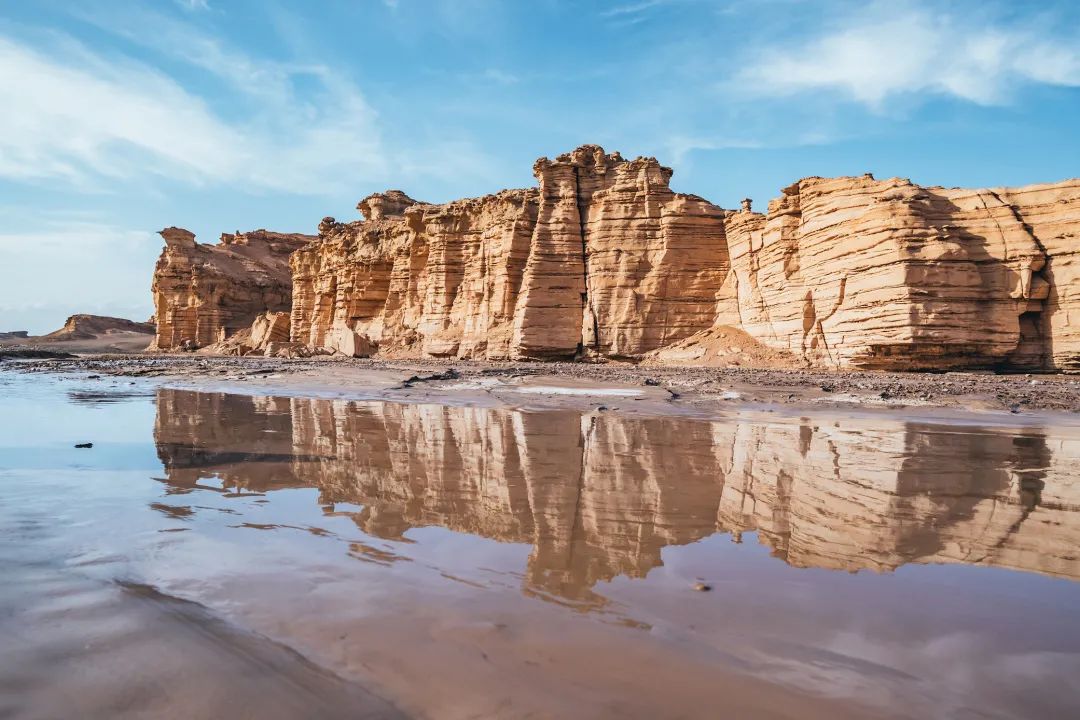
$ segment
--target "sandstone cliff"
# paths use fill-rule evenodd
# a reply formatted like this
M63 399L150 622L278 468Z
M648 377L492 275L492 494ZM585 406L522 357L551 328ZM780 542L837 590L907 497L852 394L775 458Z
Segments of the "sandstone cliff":
M540 188L514 191L440 205L418 204L400 193L372 196L359 204L367 220L343 225L328 217L321 227L321 238L294 255L293 341L333 347L353 332L381 354L482 358L566 358L588 353L612 357L635 357L709 327L714 319L716 286L728 269L722 210L698 197L673 193L667 185L672 173L650 157L627 161L596 146L586 146L554 160L540 159L533 168Z
M258 230L247 233L223 234L219 243L214 246L196 243L194 234L172 226L160 232L166 244L155 268L152 289L155 304L156 334L151 350L194 349L215 343L250 325L259 314L268 311L287 311L291 309L291 275L288 264L289 255L314 237L308 235L284 234Z
M1080 312L1070 281L1076 272L1076 232L1080 224L1080 181L1015 189L981 190L923 188L903 179L878 180L865 176L856 178L807 178L785 189L763 216L746 210L729 214L726 228L732 268L720 291L718 324L735 325L767 345L795 353L814 365L930 369L961 367L1069 368L1080 352L1071 320Z
M595 145L534 163L538 187L435 205L416 201L398 189L369 196L357 205L365 219L344 224L325 217L316 237L259 232L225 236L218 247L196 245L191 234L171 227L154 278L158 348L205 347L247 328L260 313L290 311L290 344L275 338L273 352L308 353L323 350L355 356L521 359L609 358L695 364L756 364L897 369L1000 368L1018 370L1080 370L1080 180L1019 188L975 189L922 187L903 179L876 180L872 177L805 178L784 189L765 214L753 213L749 199L740 211L726 211L699 197L675 193L668 187L672 172L651 157L628 161ZM245 336L218 350L266 352Z

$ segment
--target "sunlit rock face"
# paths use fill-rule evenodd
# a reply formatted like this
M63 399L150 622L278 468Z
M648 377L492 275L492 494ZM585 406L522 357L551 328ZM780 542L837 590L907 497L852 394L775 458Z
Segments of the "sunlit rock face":
M728 269L722 210L698 197L673 193L668 185L672 172L650 157L627 161L596 146L585 146L553 160L539 159L533 169L540 186L439 205L419 204L398 191L371 196L359 204L366 221L342 224L328 218L321 227L321 238L294 255L293 341L324 346L333 328L349 328L377 346L381 355L500 359L511 358L567 358L588 354L633 358L711 326L715 313L715 291Z
M1080 181L1013 189L963 189L923 188L903 179L877 180L867 177L806 178L785 189L763 216L746 210L728 215L726 231L732 269L719 293L718 324L737 325L766 345L790 351L817 366L905 369L1004 367L1040 369L1070 368L1079 349L1070 318L1079 312L1071 286L1076 264L1076 230L1080 225Z
M365 220L345 223L324 217L317 237L260 232L222 236L219 246L197 245L189 232L169 227L154 279L158 349L206 347L241 331L262 313L290 310L290 347L307 354L324 351L356 356L504 359L567 359L591 357L676 362L716 356L717 338L729 329L749 335L749 358L832 368L1080 370L1080 244L1080 180L1018 188L970 189L923 187L904 179L808 177L789 186L759 215L747 198L739 211L726 211L699 197L671 191L672 170L647 157L629 161L594 144L533 164L538 186L435 205L415 200L398 189L369 195L357 205Z
M257 316L268 311L289 311L292 306L291 286L292 280L288 264L289 255L315 236L287 234L258 230L247 233L223 234L218 245L200 245L189 231L174 227L160 231L166 245L156 264L152 285L155 309L156 333L151 350L194 349L222 341L240 330L249 328Z
M557 602L603 604L593 585L618 576L641 577L663 564L663 549L726 532L738 541L751 532L791 566L852 571L890 571L907 563L953 563L994 566L1080 580L1080 437L1063 431L1050 436L1034 428L1009 431L855 420L723 421L620 417L612 413L544 412L303 399L268 399L160 390L155 436L168 481L179 488L215 487L224 492L265 491L281 487L316 487L328 513L344 502L359 528L371 536L401 541L412 528L433 526L501 541L531 544L522 590Z

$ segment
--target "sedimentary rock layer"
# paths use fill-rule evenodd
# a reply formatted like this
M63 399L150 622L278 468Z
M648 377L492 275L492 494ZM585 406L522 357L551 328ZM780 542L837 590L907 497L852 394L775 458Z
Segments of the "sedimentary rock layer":
M791 566L887 572L907 563L957 563L994 566L1080 579L1076 548L1080 540L1080 441L1068 430L1048 436L1036 427L1010 432L876 420L871 425L852 419L819 424L810 419L758 423L747 419L711 422L673 418L631 418L609 413L520 412L495 409L302 399L287 400L160 390L155 438L170 483L190 488L209 478L230 488L318 487L322 504L344 503L363 506L351 516L368 535L400 541L409 529L433 525L533 547L522 582L527 593L584 603L603 603L592 586L620 575L640 578L663 563L663 549L723 532L738 541L749 531Z
M358 333L384 354L482 358L571 357L585 353L633 358L711 326L715 313L715 290L728 268L722 210L698 197L673 193L668 185L672 172L650 157L627 161L596 146L586 146L554 160L540 159L533 168L540 188L514 191L440 205L418 204L400 193L371 196L359 205L367 220L343 225L328 217L321 227L321 238L294 255L293 341L318 345L335 345L343 334Z
M226 237L215 247L196 245L190 234L172 227L154 279L159 348L208 345L249 326L259 313L290 310L291 349L312 352L317 348L358 356L502 359L595 357L712 364L768 363L895 369L1001 368L1031 370L1080 369L1080 180L1018 188L974 189L922 187L903 179L876 180L872 177L806 178L784 189L765 214L754 213L748 199L740 211L726 211L697 196L674 193L668 185L673 172L650 157L631 160L589 145L533 165L538 187L435 205L416 201L397 189L371 195L357 205L365 220L346 223L324 218L317 238L261 232ZM285 258L291 251L291 290Z
M155 324L137 322L121 318L84 314L77 314L68 317L63 327L42 337L41 340L50 341L63 341L89 339L112 333L134 333L150 335L155 332Z
M807 178L785 189L781 197L771 202L766 216L745 211L729 214L726 229L732 268L719 293L718 324L735 325L769 346L791 351L815 365L896 368L1007 367L1041 369L1071 366L1080 352L1072 319L1080 319L1076 294L1070 290L1077 267L1075 234L1080 225L1080 181L1015 189L981 190L923 188L903 179L878 180L867 176L831 179Z
M155 267L152 288L155 306L156 334L151 350L193 349L221 341L239 330L250 327L256 316L267 311L290 311L292 279L288 264L288 255L315 237L310 235L286 234L258 230L247 233L223 234L218 245L198 244L190 231L173 227L160 231L166 245Z

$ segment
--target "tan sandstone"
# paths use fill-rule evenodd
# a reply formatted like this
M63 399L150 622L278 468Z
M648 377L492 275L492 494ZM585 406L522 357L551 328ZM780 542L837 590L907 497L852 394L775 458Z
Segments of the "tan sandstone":
M292 302L291 289L292 280L288 265L288 255L314 236L297 234L285 234L259 230L246 233L223 234L218 245L198 244L192 232L172 226L160 232L166 245L156 265L152 287L157 325L153 350L194 349L222 341L239 330L249 328L257 315L269 311L290 311Z
M360 356L501 359L599 358L683 364L805 365L834 368L1080 370L1080 244L1080 180L1018 188L974 189L923 187L901 178L805 178L784 189L761 215L745 199L739 212L724 210L699 197L676 193L668 187L672 172L652 158L629 160L588 145L533 165L539 187L434 205L416 201L397 189L368 196L357 205L365 219L344 224L325 217L317 238L264 232L224 237L219 247L196 245L190 233L173 228L163 232L168 243L154 277L159 349L207 345L249 327L259 313L289 310L291 346ZM290 252L291 282L284 265Z

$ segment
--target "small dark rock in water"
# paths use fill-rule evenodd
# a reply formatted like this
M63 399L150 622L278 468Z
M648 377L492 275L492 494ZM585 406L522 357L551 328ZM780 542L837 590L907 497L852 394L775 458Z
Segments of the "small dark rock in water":
M100 379L100 375L88 375L86 379L90 380L99 379Z
M414 383L443 380L452 380L460 378L460 374L452 367L443 372L431 374L426 376L414 375L403 381L403 387L411 387Z
M706 583L702 582L697 582L693 587L695 591L703 592L707 592L712 590L712 586Z
M75 444L74 448L85 449L89 449L93 447L93 443L81 443L79 444Z
M661 384L660 381L653 378L646 378L643 382L644 385L649 386L658 386Z

